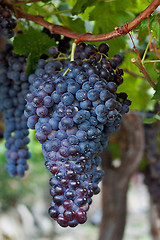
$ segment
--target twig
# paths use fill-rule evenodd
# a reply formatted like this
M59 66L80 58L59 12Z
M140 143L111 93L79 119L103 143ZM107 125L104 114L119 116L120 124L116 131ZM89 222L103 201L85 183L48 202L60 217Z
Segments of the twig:
M149 16L147 20L147 25L149 36L149 48L150 52L152 47L151 46L151 38L152 40L151 31L149 25ZM143 62L143 61L142 60L142 62Z
M152 88L155 88L155 84L149 74L146 69L139 60L138 62L138 59L134 58L133 58L131 60L132 64L133 63L139 68L140 72L142 72L143 73L146 80L148 81Z
M146 60L145 59L144 64L153 63L160 63L160 60Z
M139 52L136 47L131 33L129 33L130 38L132 42L134 51L136 53L141 64L142 65L141 59L139 53Z
M28 1L22 0L16 0L16 4L19 3L29 3L40 2L42 0L26 0Z
M131 33L129 33L129 35L131 39L133 46L133 48L137 55L138 59L134 58L131 59L131 62L134 63L143 74L145 78L149 83L151 86L151 87L155 88L155 84L148 73L145 67L144 66L142 60L143 60L144 61L148 48L149 44L148 44L144 54L143 57L143 59L141 60L139 53L136 47L135 46L134 40L133 39Z
M150 36L149 41L146 48L141 61L142 63L143 64L144 64L145 58L148 51L148 49L151 43L151 38Z
M47 21L41 16L37 16L24 12L22 8L18 7L13 6L12 2L6 1L8 6L12 11L15 14L16 18L21 18L29 20L34 22L47 28L53 33L61 34L62 35L75 39L77 39L76 43L80 42L81 41L103 41L115 38L128 34L128 33L139 25L143 19L147 18L160 4L160 0L153 0L149 6L140 14L134 19L131 22L127 23L127 27L126 29L126 24L120 27L116 27L116 30L108 33L96 35L90 34L92 33L84 34L80 34L73 31L65 27L57 25L50 23Z
M123 69L123 71L135 77L144 78L145 78L143 75L137 74L134 72L130 71L127 69Z

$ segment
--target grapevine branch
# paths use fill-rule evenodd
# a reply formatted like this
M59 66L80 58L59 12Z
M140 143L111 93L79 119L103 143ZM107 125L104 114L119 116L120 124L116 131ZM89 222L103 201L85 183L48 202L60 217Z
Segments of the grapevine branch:
M155 84L154 82L148 73L146 69L143 65L143 64L145 57L145 56L147 52L149 44L147 47L143 56L142 61L141 59L138 51L135 46L131 33L129 33L129 35L133 44L134 51L136 52L139 60L135 59L137 58L132 58L131 61L133 63L139 68L140 72L142 72L145 77L145 78L149 83L151 87L155 88Z
M132 76L141 78L145 78L143 75L137 74L134 72L130 71L127 69L123 69L124 72L130 74Z
M16 3L29 3L40 2L42 0L27 0L29 1L23 0L17 0Z
M29 20L34 22L48 29L53 33L55 33L63 35L72 38L72 39L76 39L76 43L83 41L85 42L92 41L103 41L119 37L127 34L139 25L143 19L148 18L155 10L160 4L160 0L153 0L149 6L141 13L134 19L130 22L120 27L116 27L114 31L103 34L95 35L91 34L93 33L88 33L80 34L73 31L65 27L53 24L47 21L41 16L37 15L37 16L24 12L22 8L19 6L15 6L15 4L8 0L5 1L8 6L12 11L16 17L17 18L21 18Z
M143 73L145 78L149 83L151 87L155 88L155 84L149 74L146 69L142 64L142 63L135 58L132 58L131 61L133 63L139 68L140 72L142 72Z

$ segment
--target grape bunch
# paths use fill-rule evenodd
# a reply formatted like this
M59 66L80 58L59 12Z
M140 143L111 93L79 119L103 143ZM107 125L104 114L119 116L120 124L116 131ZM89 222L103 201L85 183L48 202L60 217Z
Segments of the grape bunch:
M10 10L8 8L3 2L3 0L0 0L0 35L4 36L6 38L12 38L14 35L13 29L15 28L17 23L15 19L13 17L12 19L12 14Z
M27 120L24 115L24 110L26 102L24 97L27 93L29 88L28 76L25 72L26 68L26 56L19 56L12 52L13 48L11 44L7 44L4 50L0 52L0 112L2 112L5 126L5 130L3 136L6 139L5 146L7 150L5 154L6 156L7 162L5 166L6 169L13 178L13 176L24 177L24 172L28 169L28 165L26 161L30 156L27 146L29 142L29 138L27 137L29 133L27 125Z
M109 48L107 44L101 44L98 50L91 44L80 43L75 50L75 60L65 59L58 60L53 58L48 61L40 59L38 63L38 67L34 74L29 76L30 90L26 96L27 103L24 115L28 118L28 127L36 130L35 138L42 144L42 151L45 158L45 165L52 175L50 180L52 201L49 209L49 213L52 218L57 221L60 226L65 227L69 226L74 227L87 221L87 212L92 201L92 196L101 192L98 184L102 179L105 171L98 169L102 159L97 155L107 146L109 133L119 130L122 114L128 112L130 103L125 93L116 93L118 87L123 81L122 74L124 72L116 67L119 62L114 60L116 57L113 58L114 68L107 56ZM49 51L53 50L52 47Z

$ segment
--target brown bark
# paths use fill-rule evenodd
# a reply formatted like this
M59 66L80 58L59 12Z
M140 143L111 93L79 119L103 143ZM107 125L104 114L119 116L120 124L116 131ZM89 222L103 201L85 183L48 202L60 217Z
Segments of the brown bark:
M99 240L122 240L126 221L126 208L127 192L130 179L133 174L137 168L142 157L144 148L144 136L142 123L140 119L136 113L128 113L123 119L121 129L115 137L116 141L120 144L121 150L121 165L116 169L112 164L113 160L111 154L107 148L103 153L103 164L102 166L105 171L105 175L104 180L102 186L102 206L103 212L102 221L100 227Z

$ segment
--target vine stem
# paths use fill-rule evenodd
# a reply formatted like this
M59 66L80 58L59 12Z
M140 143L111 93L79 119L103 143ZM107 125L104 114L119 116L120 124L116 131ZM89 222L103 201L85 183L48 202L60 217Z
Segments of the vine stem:
M132 58L131 61L133 63L139 68L140 72L142 72L143 73L145 78L149 83L152 88L156 88L154 87L156 86L149 74L146 69L142 64L142 62L141 62L135 58Z
M76 43L74 42L72 45L71 57L71 61L74 61L74 56L76 47Z
M70 62L71 61L74 61L74 56L76 47L76 43L74 42L72 45L71 58ZM64 76L70 71L71 71L68 67L67 69L64 73L63 76Z
M141 62L142 60L142 64L144 64L145 58L148 51L149 45L150 47L151 39L152 38L150 38L146 48L143 56Z
M144 75L137 74L134 72L130 71L127 69L123 69L124 72L131 75L132 76L142 78L144 79L145 78Z
M154 63L160 63L160 60L145 60L143 63L143 64Z
M41 16L37 15L37 16L24 12L22 8L19 6L15 6L15 2L13 1L5 0L5 1L7 5L14 14L16 18L21 18L32 21L50 30L52 32L50 33L55 33L63 35L69 37L73 39L77 39L76 44L79 42L98 41L103 41L119 37L127 34L139 25L143 19L148 18L155 10L160 4L160 0L153 0L149 6L141 13L134 19L130 22L120 27L115 27L115 31L109 32L104 34L94 35L91 33L80 34L73 31L65 27L58 25L53 24L47 21Z
M40 2L42 0L27 0L29 1L21 0L16 0L16 3L29 3Z

